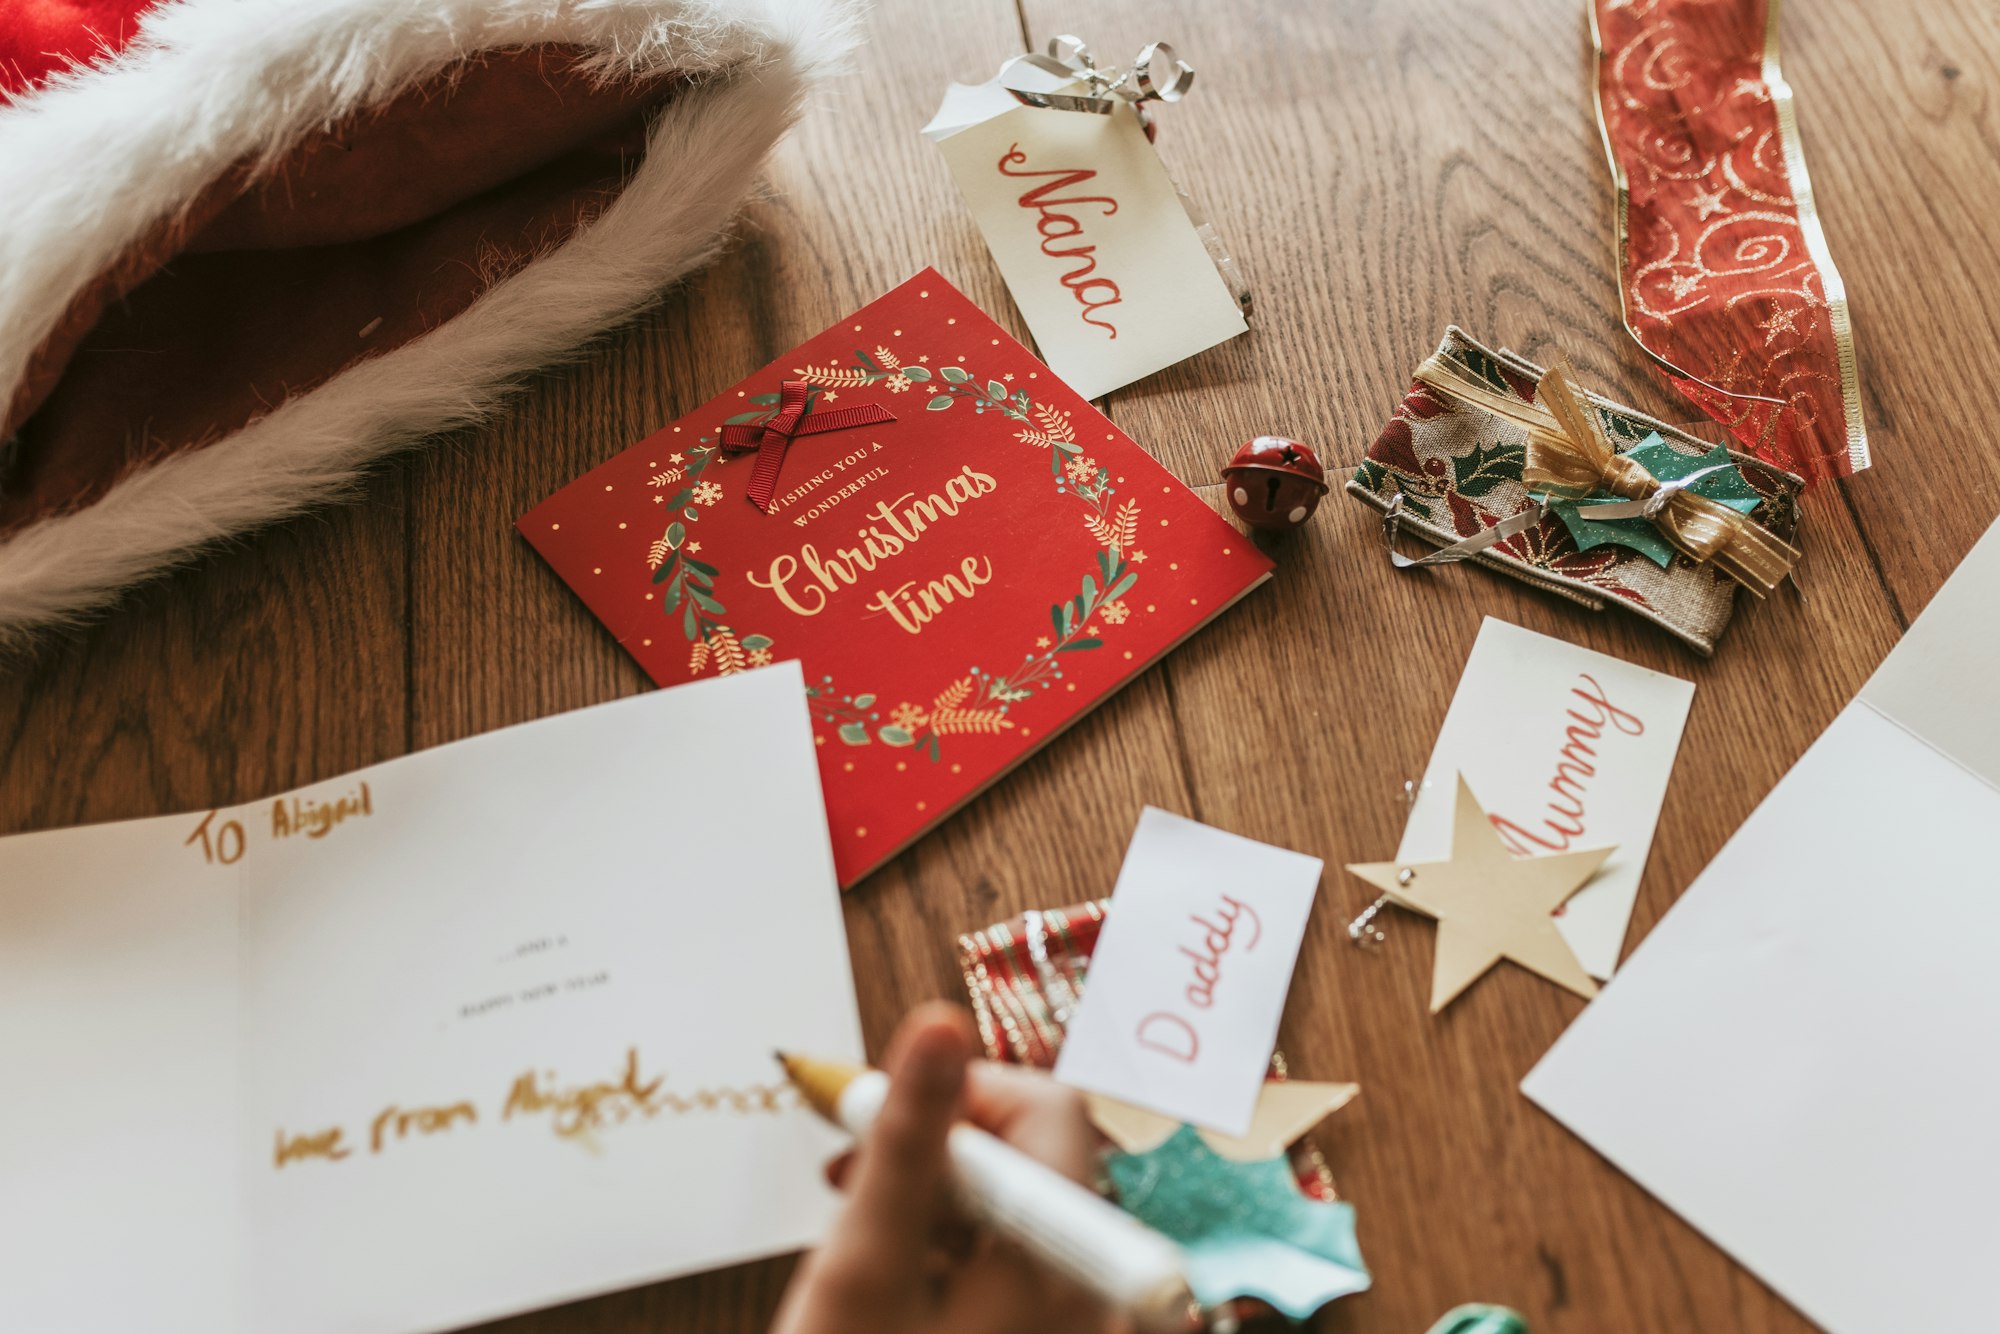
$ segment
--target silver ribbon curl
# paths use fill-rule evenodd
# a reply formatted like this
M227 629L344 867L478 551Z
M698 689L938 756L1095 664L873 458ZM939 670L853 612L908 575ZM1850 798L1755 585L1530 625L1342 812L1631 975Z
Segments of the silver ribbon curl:
M1128 68L1100 67L1085 42L1067 33L1050 40L1047 54L1031 53L1011 58L1001 69L998 81L1025 105L1102 115L1110 113L1121 101L1136 104L1152 101L1179 102L1191 88L1195 72L1166 42L1154 42L1143 48ZM1083 79L1089 93L1049 92L1016 73L1023 66L1068 83Z
M1538 524L1546 514L1545 506L1533 501L1521 511L1478 533L1419 558L1403 555L1395 547L1404 511L1404 496L1399 490L1393 496L1383 518L1383 540L1393 567L1399 570L1434 567L1468 559Z
M1681 478L1663 482L1652 495L1643 500L1617 500L1598 502L1579 501L1576 508L1580 516L1593 520L1609 520L1631 518L1655 519L1663 512L1675 493L1689 488L1696 482L1712 474L1729 470L1735 466L1733 461L1703 467Z

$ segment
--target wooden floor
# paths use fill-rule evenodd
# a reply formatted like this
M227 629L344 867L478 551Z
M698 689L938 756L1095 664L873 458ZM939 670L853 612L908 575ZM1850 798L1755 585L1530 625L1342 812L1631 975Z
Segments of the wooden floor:
M1106 411L1190 484L1209 488L1227 451L1259 432L1296 434L1336 461L1355 461L1448 321L1534 356L1566 347L1593 383L1671 421L1691 418L1618 332L1610 191L1587 96L1587 39L1579 0L1348 0L1262 4L885 0L850 79L809 114L725 259L579 365L536 381L507 420L380 472L356 503L260 535L136 596L101 625L0 674L0 831L22 830L230 804L452 739L644 689L643 676L510 528L515 516L571 478L932 261L1011 329L1020 324L936 151L917 136L950 75L976 82L1008 55L1073 27L1109 55L1165 37L1201 70L1195 94L1162 117L1161 152L1229 239L1259 294L1252 333L1108 399ZM1477 569L1397 577L1383 563L1371 511L1336 494L1306 532L1272 546L1278 579L847 898L847 918L870 1043L913 1001L960 993L952 942L962 929L1108 891L1141 804L1151 802L1334 862L1388 855L1401 827L1400 781L1420 772L1483 614L1497 616L1696 680L1699 689L1630 937L1640 939L1862 681L2000 507L2000 457L1989 428L2000 339L2000 13L1986 0L1794 0L1785 19L1786 58L1827 230L1851 295L1875 469L1808 499L1804 600L1747 607L1710 663L1633 618L1591 614ZM1807 1329L1779 1298L1519 1096L1515 1085L1583 1004L1516 969L1502 969L1436 1020L1426 1015L1431 928L1403 919L1384 948L1363 955L1343 935L1366 890L1331 870L1309 931L1281 1038L1297 1076L1362 1082L1364 1095L1321 1133L1376 1276L1375 1290L1323 1313L1323 1330L1412 1334L1457 1301L1502 1300L1526 1312L1537 1334ZM774 1261L636 1291L495 1325L514 1334L761 1330L790 1269Z

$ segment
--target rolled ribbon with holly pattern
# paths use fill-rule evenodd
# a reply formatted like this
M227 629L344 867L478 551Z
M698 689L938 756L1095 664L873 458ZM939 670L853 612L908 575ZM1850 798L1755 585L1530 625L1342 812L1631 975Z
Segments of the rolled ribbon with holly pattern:
M1711 565L1757 596L1765 596L1789 573L1801 553L1747 516L1691 489L1699 473L1668 482L1656 477L1639 460L1618 452L1606 437L1594 411L1586 403L1565 360L1559 358L1541 378L1535 403L1502 393L1462 373L1451 361L1434 356L1419 367L1415 378L1430 387L1463 400L1524 428L1529 433L1522 482L1532 491L1572 499L1607 495L1609 502L1587 507L1593 519L1647 518L1673 548L1699 564Z

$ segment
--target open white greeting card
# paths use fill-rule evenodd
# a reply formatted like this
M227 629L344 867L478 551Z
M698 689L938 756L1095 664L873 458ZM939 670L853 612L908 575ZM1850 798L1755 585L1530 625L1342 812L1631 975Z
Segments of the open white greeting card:
M1094 399L1246 331L1245 314L1130 105L1121 101L1107 115L1025 106L996 81L976 86L953 84L924 134L938 144L1044 359L1080 395Z
M1320 859L1249 840L1149 806L1143 812L1115 887L1109 912L1091 959L1085 993L1068 1025L1054 1075L1065 1083L1231 1136L1243 1136L1251 1126L1322 867Z
M1556 927L1588 973L1603 980L1616 968L1695 687L1689 682L1489 617L1484 620L1427 766L1396 857L1405 863L1444 860L1450 853L1457 775L1462 773L1509 850L1518 855L1542 855L1615 846L1616 852L1556 916Z
M11 1093L0 1104L0 1330L389 1333L432 1330L797 1247L816 1239L834 1204L819 1172L836 1139L780 1085L774 1046L857 1060L863 1052L800 669L790 664L620 701L462 741L242 807L0 839L0 1062Z
M2000 1250L1999 1067L1991 1057L2000 1027L2000 855L2000 711L1992 703L2000 651L2000 526L1985 536L1858 695L1785 776L1525 1081L1523 1091L1828 1330L1841 1334L1989 1329L1993 1323L1993 1258Z

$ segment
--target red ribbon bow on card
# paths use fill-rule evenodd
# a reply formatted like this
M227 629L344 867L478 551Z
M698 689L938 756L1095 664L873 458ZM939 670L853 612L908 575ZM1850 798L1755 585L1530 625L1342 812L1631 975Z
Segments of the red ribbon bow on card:
M764 513L769 513L777 482L789 445L794 436L809 436L896 420L895 415L876 403L831 410L814 410L808 403L808 384L800 379L782 382L778 413L765 423L725 425L719 441L724 450L733 454L755 449L758 455L746 495Z

